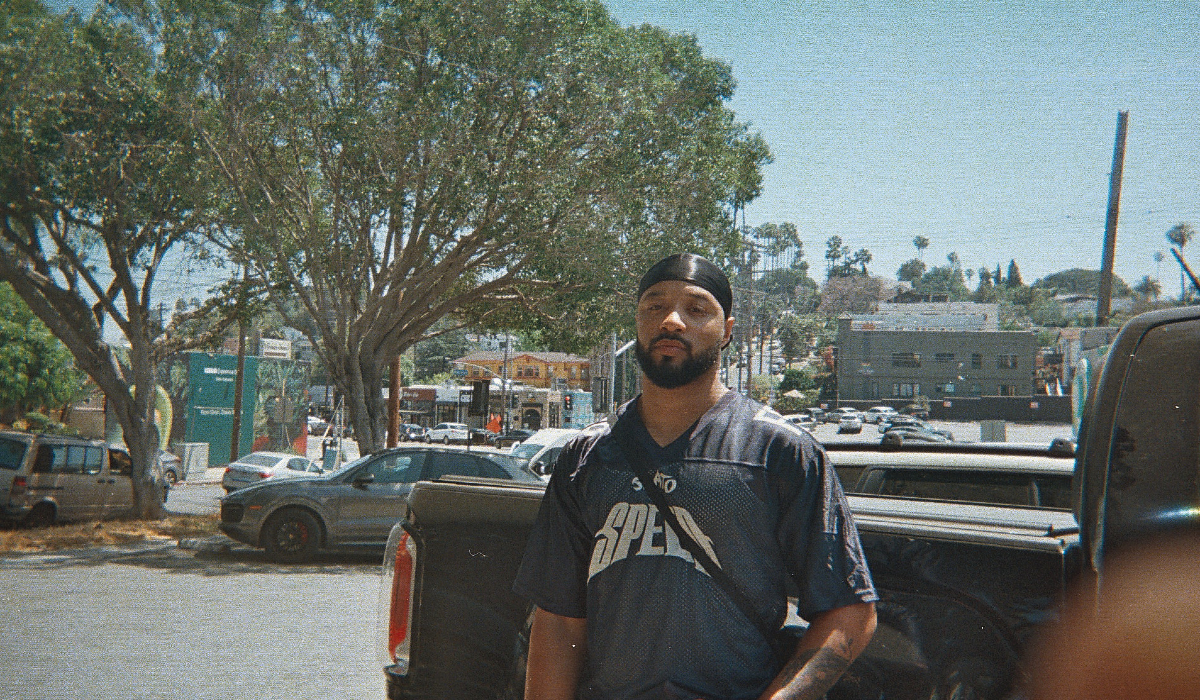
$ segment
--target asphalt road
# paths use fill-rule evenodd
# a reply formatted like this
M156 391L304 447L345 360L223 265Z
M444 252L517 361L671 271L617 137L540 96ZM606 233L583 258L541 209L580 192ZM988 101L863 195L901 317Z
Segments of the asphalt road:
M253 698L257 700L367 700L384 698L383 676L373 648L378 563L370 559L327 558L303 567L271 564L260 552L239 547L213 552L182 549L172 543L128 548L102 548L0 558L0 698L27 700L54 698L88 698L116 700Z

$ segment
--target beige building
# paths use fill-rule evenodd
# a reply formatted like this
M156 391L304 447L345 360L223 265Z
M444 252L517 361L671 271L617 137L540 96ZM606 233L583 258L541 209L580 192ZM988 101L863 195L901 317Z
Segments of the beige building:
M506 377L512 381L533 387L585 391L591 391L590 361L586 358L563 352L534 352L522 351L508 353L506 371L502 371L506 361L504 351L476 351L453 361L455 366L466 371L465 379L469 381L497 377Z

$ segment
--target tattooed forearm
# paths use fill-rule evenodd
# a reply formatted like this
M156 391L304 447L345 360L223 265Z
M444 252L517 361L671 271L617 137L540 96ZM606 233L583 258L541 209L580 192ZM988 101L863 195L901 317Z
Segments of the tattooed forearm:
M832 688L849 666L850 660L827 646L803 651L789 661L781 675L793 679L782 689L785 697L795 700L819 700Z

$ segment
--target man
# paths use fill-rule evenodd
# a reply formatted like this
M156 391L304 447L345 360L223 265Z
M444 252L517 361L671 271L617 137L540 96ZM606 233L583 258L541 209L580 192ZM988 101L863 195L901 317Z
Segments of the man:
M589 432L566 446L554 470L513 589L536 603L527 667L526 700L646 700L666 698L729 700L821 698L865 646L875 628L875 593L845 499L823 452L807 432L786 423L774 412L727 389L718 379L718 356L733 334L732 293L726 275L703 257L683 253L661 260L644 275L639 288L636 353L644 375L642 395L624 407L613 427ZM622 444L635 446L656 471L655 478L681 525L756 608L747 613L686 549L645 491ZM786 579L790 575L799 588L798 609L810 625L789 659L778 659L759 619L778 629L786 614Z

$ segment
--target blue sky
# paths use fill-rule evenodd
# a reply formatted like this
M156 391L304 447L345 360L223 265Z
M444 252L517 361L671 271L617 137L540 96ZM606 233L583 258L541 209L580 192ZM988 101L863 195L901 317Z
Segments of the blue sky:
M1015 258L1026 282L1065 268L1099 269L1118 110L1130 111L1115 265L1116 273L1132 285L1144 275L1159 276L1154 251L1168 254L1160 269L1164 292L1178 294L1178 271L1163 234L1177 222L1200 223L1200 2L1104 2L1065 0L1054 2L773 2L766 0L604 0L621 25L648 23L696 35L706 54L730 64L739 85L730 106L766 138L776 158L766 169L763 195L747 207L747 224L795 222L812 268L823 271L825 240L836 233L855 250L866 246L874 255L871 272L893 278L899 265L917 255L911 239L921 234L932 241L922 258L929 265L942 264L953 250L968 268L1003 266ZM1200 268L1199 240L1184 253Z
M648 23L696 36L706 54L730 64L739 85L730 106L766 138L776 159L766 169L763 195L746 208L747 224L796 223L814 272L823 270L826 238L837 234L854 250L865 247L875 255L870 271L892 279L901 263L916 256L915 235L931 239L922 259L929 265L945 264L947 253L957 252L965 267L993 269L1015 258L1026 282L1069 267L1099 269L1118 110L1130 111L1115 265L1116 273L1132 285L1144 275L1161 278L1165 294L1179 294L1179 270L1167 248L1164 233L1177 222L1200 223L1200 3L1063 0L1039 2L953 2L938 0L847 2L737 0L603 0L621 25ZM1199 239L1184 252L1200 268ZM1152 260L1156 250L1167 254L1161 268ZM92 0L68 0L87 8Z

